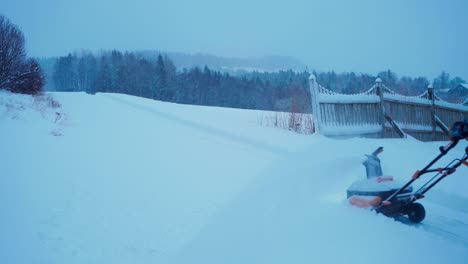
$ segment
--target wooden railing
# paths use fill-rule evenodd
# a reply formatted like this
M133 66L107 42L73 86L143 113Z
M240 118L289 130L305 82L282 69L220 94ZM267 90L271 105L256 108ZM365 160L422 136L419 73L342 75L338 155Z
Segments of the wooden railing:
M422 141L448 140L446 128L456 121L463 120L468 117L468 107L464 104L455 104L444 101L435 95L433 87L429 86L427 91L418 96L406 96L398 94L387 87L377 78L376 83L370 89L363 93L350 95L333 92L319 85L314 75L310 75L309 81L314 119L315 132L323 135L335 137L360 136L371 137L406 137L410 135Z

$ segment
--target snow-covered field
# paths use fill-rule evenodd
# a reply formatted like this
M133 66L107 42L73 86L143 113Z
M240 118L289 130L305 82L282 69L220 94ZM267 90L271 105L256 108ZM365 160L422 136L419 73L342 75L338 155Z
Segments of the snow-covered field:
M381 156L384 173L408 180L415 170L421 168L438 153L438 147L446 142L423 143L412 139L358 139L334 140L316 135L302 135L270 127L261 126L258 120L272 114L267 112L171 104L117 94L52 93L53 97L62 104L60 108L45 107L47 102L2 92L0 98L0 263L307 263L468 263L468 169L461 168L430 192L422 201L428 213L422 224L408 225L369 211L349 206L346 200L346 189L353 181L364 178L363 156L381 146L385 149ZM444 160L461 156L467 143L463 141Z

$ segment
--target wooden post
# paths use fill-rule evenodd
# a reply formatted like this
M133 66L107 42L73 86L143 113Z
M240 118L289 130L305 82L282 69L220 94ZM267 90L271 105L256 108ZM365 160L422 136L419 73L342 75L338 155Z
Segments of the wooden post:
M450 132L448 128L437 116L436 114L435 116L434 115L435 119L435 120L438 127L442 130L444 134L446 134L449 139L450 137Z
M383 93L382 80L379 78L378 77L375 81L376 85L376 93L379 97L380 101L380 120L382 128L381 137L382 138L384 138L385 134L385 123L386 121L384 103Z
M315 131L318 135L321 131L321 120L322 122L321 116L321 112L319 98L319 92L318 85L316 81L316 78L314 74L309 75L309 84L311 99L312 110L313 118L313 122Z
M435 141L436 139L436 127L435 108L435 98L433 86L430 84L428 87L427 94L428 92L428 98L431 102L431 110L430 108L431 113L431 117L432 135L432 141Z

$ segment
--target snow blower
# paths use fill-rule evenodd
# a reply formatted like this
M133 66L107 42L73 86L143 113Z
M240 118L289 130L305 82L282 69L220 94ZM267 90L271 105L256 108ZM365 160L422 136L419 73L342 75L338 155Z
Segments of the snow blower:
M355 182L348 188L347 193L348 200L352 205L363 208L370 208L389 217L398 218L396 217L407 216L410 221L414 223L418 223L424 220L426 212L422 204L415 201L424 198L426 193L447 176L455 172L458 167L463 164L468 166L468 147L465 148L465 152L460 159L454 159L444 167L430 169L434 164L456 146L461 139L468 137L468 121L463 122L456 122L452 127L450 132L451 136L451 141L445 146L439 148L440 154L421 170L417 170L409 181L403 184L394 180L393 177L382 175L382 171L378 155L384 150L381 146L371 154L367 155L367 160L363 163L366 168L367 179ZM418 189L414 192L411 185L423 175L430 173L436 174Z

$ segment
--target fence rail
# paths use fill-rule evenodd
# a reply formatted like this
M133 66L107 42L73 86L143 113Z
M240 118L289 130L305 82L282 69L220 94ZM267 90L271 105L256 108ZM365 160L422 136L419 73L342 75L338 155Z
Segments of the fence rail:
M456 121L468 118L468 107L466 103L460 104L455 104L444 101L437 96L431 86L423 93L417 96L410 96L400 95L384 85L378 77L376 83L368 90L362 93L349 95L333 92L318 84L314 75L310 75L309 82L311 95L312 111L314 115L314 125L316 133L334 137L353 136L380 137L405 137L409 135L424 141L447 140L447 135L443 127L449 126Z

